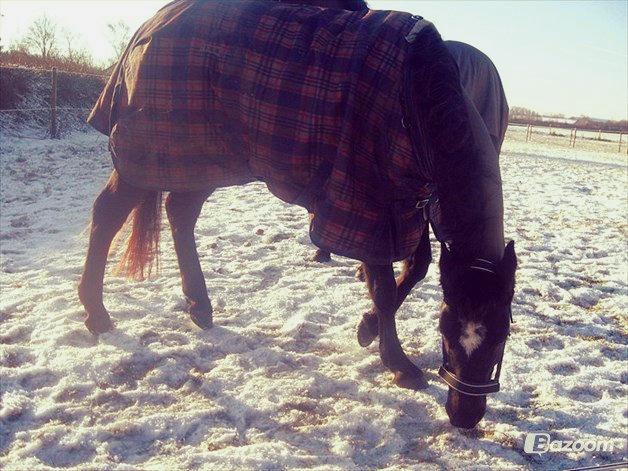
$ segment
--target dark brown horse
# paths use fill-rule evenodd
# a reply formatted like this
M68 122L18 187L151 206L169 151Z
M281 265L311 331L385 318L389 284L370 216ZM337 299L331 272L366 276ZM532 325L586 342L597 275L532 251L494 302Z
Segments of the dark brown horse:
M433 164L438 193L438 204L435 199L426 202L425 214L440 213L438 218L430 216L432 222L438 220L437 228L442 245L440 264L444 298L440 326L443 337L444 377L450 386L446 409L453 425L472 428L483 416L486 406L486 394L495 391L492 373L496 365L500 366L510 321L509 313L513 294L516 259L512 242L504 249L502 195L497 153L485 126L471 102L460 93L459 79L447 86L454 90L456 106L463 108L466 119L459 125L466 131L432 139L438 155ZM132 230L121 265L131 277L142 277L158 253L162 192L142 189L125 182L115 170L94 204L88 252L79 288L79 297L87 313L86 326L94 334L106 332L114 326L103 302L103 278L111 242L127 220L131 220ZM428 230L424 230L422 238L413 255L405 261L402 275L395 280L392 264L364 263L366 280L373 307L360 323L358 336L361 345L367 345L378 336L380 356L384 365L394 373L394 382L400 386L415 389L426 387L427 383L420 369L411 362L403 351L396 332L395 313L416 283L425 277L431 258ZM189 314L194 323L205 330L212 327L212 308L195 245L194 228L203 204L215 188L206 188L202 190L170 192L164 202L171 228ZM364 2L322 1L302 2L327 7L364 8ZM418 121L423 120L431 137L437 134L438 116L417 116ZM453 61L446 51L439 50L449 78Z

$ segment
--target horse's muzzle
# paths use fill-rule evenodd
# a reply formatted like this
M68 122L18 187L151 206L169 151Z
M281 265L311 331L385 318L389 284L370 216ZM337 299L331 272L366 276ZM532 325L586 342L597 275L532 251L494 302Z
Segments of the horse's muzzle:
M463 395L452 389L450 389L445 407L451 424L456 427L467 429L472 429L478 424L483 417L486 411L486 396L469 396Z

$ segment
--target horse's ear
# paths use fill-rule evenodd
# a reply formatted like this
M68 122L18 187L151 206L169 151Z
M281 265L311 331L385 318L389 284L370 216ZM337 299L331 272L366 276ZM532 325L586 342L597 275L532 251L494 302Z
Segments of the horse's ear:
M517 266L517 259L515 251L515 246L514 241L511 240L505 247L504 255L501 264L503 273L504 273L508 276L514 276Z

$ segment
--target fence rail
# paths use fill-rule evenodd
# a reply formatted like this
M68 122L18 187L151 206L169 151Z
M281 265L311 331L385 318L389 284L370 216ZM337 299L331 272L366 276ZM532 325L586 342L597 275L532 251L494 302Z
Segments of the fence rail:
M549 124L548 125L513 123L509 123L509 126L525 128L526 132L525 142L533 141L533 135L541 135L555 137L567 137L567 132L569 139L569 147L576 148L576 141L592 141L605 142L611 144L616 142L617 148L617 152L621 153L623 148L628 155L628 133L620 131L582 129L575 127L561 127Z

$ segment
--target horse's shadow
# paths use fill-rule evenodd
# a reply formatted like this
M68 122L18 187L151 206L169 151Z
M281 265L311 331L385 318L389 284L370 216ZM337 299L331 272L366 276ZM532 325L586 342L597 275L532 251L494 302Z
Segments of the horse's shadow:
M278 407L278 416L272 417L269 413L233 396L229 391L234 388L227 378L213 377L200 383L197 392L217 406L221 413L210 414L217 422L199 428L207 430L219 425L233 429L233 438L227 446L246 446L252 434L262 434L268 441L278 440L304 452L303 456L317 456L330 466L344 466L349 458L358 468L386 465L395 453L397 458L408 464L425 463L446 468L452 464L430 447L425 433L421 434L422 424L429 422L431 433L444 432L451 427L446 418L440 419L430 416L426 405L408 393L408 398L400 399L379 391L377 386L368 391L368 398L358 383L350 379L339 379L321 371L321 365L329 360L316 353L327 345L320 344L322 329L294 331L292 339L279 339L276 332L259 330L242 334L236 328L217 326L207 331L198 331L191 323L183 325L177 320L179 327L166 336L173 345L179 342L188 343L186 336L196 337L196 341L206 342L207 346L181 355L159 356L153 361L145 361L153 352L153 343L159 344L164 334L148 330L138 335L131 335L120 329L102 336L99 341L131 353L131 358L127 363L118 365L113 373L121 375L114 383L132 387L142 380L148 369L156 367L168 357L199 366L205 371L210 371L229 354L245 354L254 350L261 355L276 354L277 346L288 361L291 356L311 352L305 365L298 361L294 368L301 379L311 378L312 382L319 385L314 394L288 401ZM393 451L382 437L382 432L374 427L340 428L339 434L349 438L352 447L342 452L334 449L332 432L325 425L328 415L336 413L324 403L325 394L360 402L371 401L401 413L392 422L393 431L404 441L401 450ZM581 465L582 461L557 454L547 457L528 455L523 450L523 440L491 440L491 432L480 428L471 432L461 432L461 440L490 438L482 441L485 451L496 454L518 466L525 463L532 467L557 461L564 467ZM546 410L540 418L521 418L514 409L519 409L521 405L514 402L511 421L525 433L569 427L573 417L558 410ZM447 388L437 386L440 382L431 365L437 354L422 357L418 362L424 370L431 387L424 391L439 404L444 404L447 394ZM369 382L378 382L377 377L388 374L387 370L377 362L361 371ZM505 408L488 407L486 420L497 423L504 421ZM583 431L595 436L608 437L609 433L599 427L602 418L588 424ZM190 433L191 446L203 440L203 432ZM116 313L118 317L135 317L135 313ZM597 457L609 461L614 458L608 453ZM296 414L296 419L282 420L283 415ZM613 433L612 437L622 439L621 434ZM260 460L259 465L268 464Z
M289 366L288 374L298 373L299 378L316 386L305 396L291 398L277 407L275 417L247 401L238 399L231 391L234 387L233 380L214 375L198 384L195 392L215 405L216 409L207 413L208 425L202 426L206 431L216 427L233 428L233 438L222 444L208 444L215 449L225 446L247 446L253 434L257 442L261 433L267 441L277 440L303 452L303 466L307 465L314 455L327 465L342 467L349 459L360 468L386 464L391 450L382 438L383 430L365 424L342 428L338 433L325 425L335 412L324 400L329 397L346 398L362 402L366 400L396 408L400 401L375 390L361 391L358 383L350 379L339 379L320 371L321 365L326 362L325 358L308 355L307 365L291 363L292 355L304 353L303 348L296 348L296 343L287 342L279 347ZM153 354L159 341L152 335L135 336L118 329L102 336L98 341L132 354L112 368L107 377L110 386L137 387L151 369L160 367L169 356ZM191 364L203 364L205 372L210 372L228 355L255 351L255 356L275 355L279 341L271 335L255 335L254 343L251 338L228 327L216 326L210 330L194 333L198 340L206 341L209 347L197 352L199 357L191 361L190 353L174 356L178 362L187 361ZM413 416L423 416L427 421L428 413L426 406L418 402L410 405L411 400L402 400L400 408L414 411ZM353 445L349 455L333 448L336 433ZM199 445L205 434L197 430L188 437L188 445ZM315 353L319 337L316 333L306 345ZM378 375L388 372L382 367L373 368L372 375ZM258 463L261 467L269 463L260 458ZM138 453L135 464L142 464ZM401 421L399 427L407 427Z

